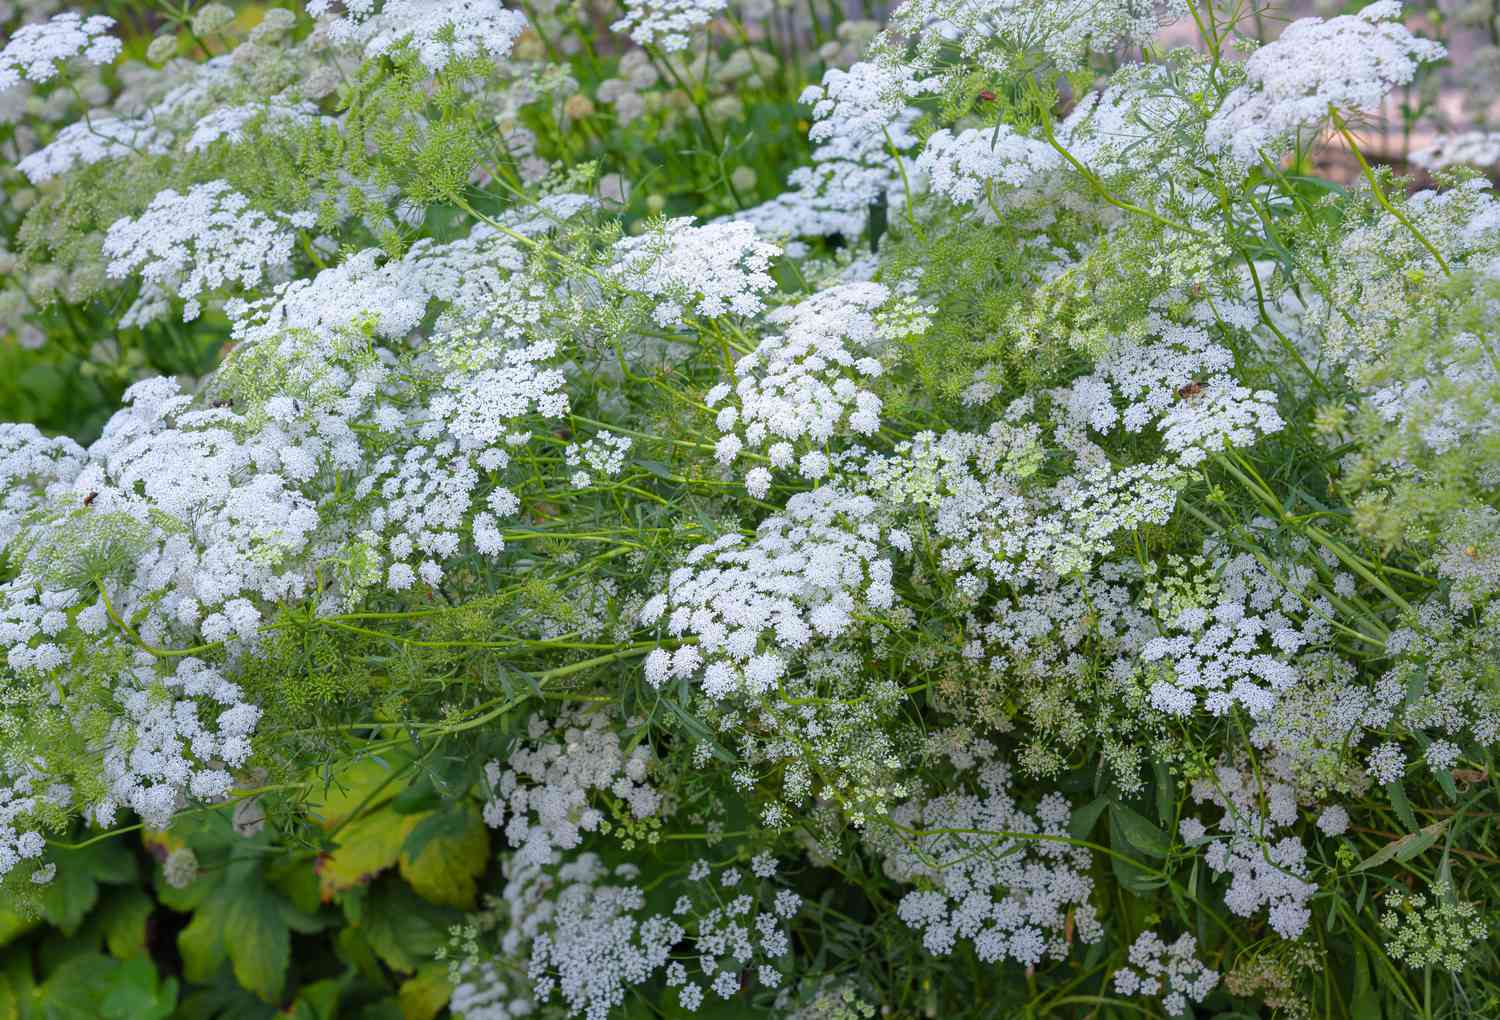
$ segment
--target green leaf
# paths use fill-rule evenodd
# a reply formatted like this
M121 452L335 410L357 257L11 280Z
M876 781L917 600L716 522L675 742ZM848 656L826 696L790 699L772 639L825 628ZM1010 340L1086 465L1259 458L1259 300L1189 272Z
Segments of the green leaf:
M159 976L150 960L139 956L119 964L100 1004L102 1017L106 1020L163 1020L172 1014L177 1004L178 988L176 980L170 977L163 983L159 983Z
M34 1015L35 982L29 954L13 953L0 966L0 1020L30 1020Z
M227 903L222 896L207 901L194 913L191 922L178 934L177 945L183 960L185 977L196 984L209 982L228 956L224 938Z
M111 893L99 915L100 923L105 945L112 956L122 959L143 955L146 951L146 929L148 920L154 909L154 903L141 889L127 887Z
M37 927L41 922L41 918L34 914L28 915L17 912L0 903L0 948L4 946Z
M75 933L87 915L98 902L100 883L119 884L135 881L138 877L135 860L123 844L116 840L107 840L75 851L61 850L56 852L53 859L57 865L57 875L43 890L41 898L42 913L46 920L67 935Z
M1168 765L1164 760L1157 760L1154 765L1156 811L1160 825L1165 828L1171 824L1175 812L1177 788Z
M1111 818L1126 841L1131 847L1151 856L1165 859L1170 849L1170 840L1159 828L1135 811L1117 802L1111 802L1110 807Z
M1408 830L1415 831L1419 828L1419 823L1412 809L1401 781L1397 780L1385 787L1395 813Z
M457 913L430 903L414 894L410 888L392 875L371 886L358 928L369 948L397 972L412 973L446 943L448 927L460 919Z
M397 994L404 1020L433 1020L448 1003L452 990L447 978L447 967L440 963L429 963L419 969L415 976L402 983Z
M381 872L396 864L407 836L424 816L418 815L401 815L382 807L348 823L338 833L338 848L320 858L317 867L323 898L328 900L341 891L369 882Z
M1106 796L1100 796L1088 804L1073 811L1070 823L1070 834L1074 839L1086 840L1092 832L1100 816L1110 804L1110 798Z
M277 902L247 885L242 885L224 913L228 929L223 933L234 974L239 983L268 1002L278 1001L283 989L290 960L290 933Z
M1391 841L1360 862L1352 871L1356 872L1379 866L1393 859L1404 862L1411 859L1431 847L1443 833L1451 819L1445 819Z
M441 823L429 818L415 827L401 853L399 864L400 872L418 894L432 902L465 910L472 909L477 892L477 878L485 871L490 859L488 830L478 809L471 803L466 803L457 810L444 812L447 820ZM420 835L416 849L412 849L413 840Z

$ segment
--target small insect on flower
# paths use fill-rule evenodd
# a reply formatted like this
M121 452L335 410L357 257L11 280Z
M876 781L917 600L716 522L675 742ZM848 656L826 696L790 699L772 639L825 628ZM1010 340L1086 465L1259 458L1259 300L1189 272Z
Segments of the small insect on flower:
M1202 393L1204 388L1201 382L1194 380L1179 389L1177 392L1178 397L1184 399L1190 399L1197 396Z
M98 491L92 491L83 499L83 507L91 506L98 496Z
M997 97L995 93L988 89L983 89L978 94L978 100L985 102L994 102Z

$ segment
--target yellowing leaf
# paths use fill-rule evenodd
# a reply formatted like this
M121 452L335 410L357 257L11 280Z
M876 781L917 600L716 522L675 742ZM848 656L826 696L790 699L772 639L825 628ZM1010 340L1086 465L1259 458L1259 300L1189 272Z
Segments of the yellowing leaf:
M401 984L397 997L405 1020L433 1020L447 1004L451 995L451 987L448 982L445 965L432 963L421 967L415 976Z
M459 808L442 812L426 820L412 832L414 847L400 855L400 873L417 893L433 903L467 910L473 907L477 890L476 879L487 867L489 860L489 842L488 831L478 810L470 803Z
M367 882L384 870L396 864L406 837L413 827L424 816L403 816L382 808L351 822L337 832L338 847L319 861L318 871L323 899L327 901L339 892Z
M398 752L378 759L363 759L334 773L331 778L317 773L311 777L317 785L308 803L310 813L325 830L330 830L342 823L357 811L369 811L395 796L404 786L391 776L411 763L409 757Z

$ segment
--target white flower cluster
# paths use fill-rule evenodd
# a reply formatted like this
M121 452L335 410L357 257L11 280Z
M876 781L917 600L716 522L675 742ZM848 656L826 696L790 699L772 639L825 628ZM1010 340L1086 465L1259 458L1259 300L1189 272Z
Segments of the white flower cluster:
M1229 153L1238 162L1249 167L1266 158L1274 159L1304 131L1318 127L1330 117L1330 108L1347 114L1375 111L1394 88L1411 82L1421 64L1441 59L1447 52L1440 43L1415 37L1400 22L1401 0L1378 0L1355 13L1330 19L1302 18L1289 25L1276 40L1255 51L1245 63L1246 82L1230 93L1208 123L1205 138L1211 150Z
M695 862L688 871L686 889L669 914L647 913L645 893L634 883L639 870L628 863L609 870L595 854L585 853L561 863L538 864L513 860L507 866L509 878L501 902L509 915L498 945L502 959L524 968L538 1004L559 996L571 1015L603 1020L623 1002L627 991L661 974L685 1009L693 1012L702 1004L706 988L726 1001L740 993L742 983L754 979L770 989L781 985L782 975L772 962L788 955L792 946L784 926L801 908L801 898L785 888L772 892L775 861L764 854L752 859L752 880L736 867L723 868L717 875L706 861ZM512 1005L496 1012L454 1010L462 1020L486 1020L526 1014L504 1012L524 1003L499 964L469 974L467 1000L489 1006L509 997ZM671 951L686 939L692 943L695 974Z
M40 832L23 827L37 808L39 799L36 793L36 777L29 771L23 771L16 777L9 780L9 785L0 785L0 877L4 877L24 861L41 859L47 842Z
M91 818L100 826L113 826L120 805L134 811L149 828L166 829L186 794L209 804L224 798L235 782L229 770L245 765L251 750L250 740L259 721L262 710L244 701L240 687L226 680L218 670L194 658L180 659L173 674L164 678L153 667L152 656L142 652L138 667L123 675L115 691L124 713L115 723L104 757L104 773L109 792L105 799L88 807ZM212 725L200 717L200 707L216 713Z
M321 121L326 124L334 123L332 118L319 117L315 104L305 101L292 103L273 98L265 102L218 106L195 122L183 148L190 153L204 151L216 142L223 140L235 143L243 140L249 126L257 123L263 126L299 126Z
M611 24L612 31L628 35L632 41L643 47L658 45L667 53L675 53L688 48L692 33L702 28L728 7L727 0L624 0L625 15Z
M82 468L87 453L76 443L65 437L47 437L31 424L0 423L0 494L0 552L9 545L31 513L68 490L72 480Z
M1204 593L1200 604L1178 602L1166 609L1162 636L1150 639L1141 650L1140 659L1149 666L1159 664L1150 688L1151 705L1169 715L1186 716L1200 706L1212 715L1222 716L1238 703L1254 719L1270 714L1280 693L1292 688L1302 678L1295 663L1297 654L1330 642L1335 608L1326 597L1301 590L1311 578L1299 572L1291 581L1293 587L1284 586L1248 553L1226 558L1220 553L1212 558L1221 564L1214 587Z
M1139 936L1128 951L1129 965L1118 970L1113 974L1113 988L1120 995L1160 998L1165 1011L1172 1016L1186 1016L1189 1003L1201 1002L1218 984L1220 975L1197 958L1197 942L1193 936L1185 933L1169 945L1156 932L1146 931Z
M770 323L785 326L785 334L769 336L736 363L733 399L717 412L716 425L722 435L714 450L719 463L729 466L745 451L768 453L771 468L784 469L796 465L802 477L817 482L829 473L828 443L841 431L867 437L879 430L882 401L866 386L883 373L882 363L871 354L880 350L884 338L880 312L892 298L889 289L875 283L852 283L829 288L798 304L777 310L769 318ZM764 466L751 469L745 479L751 495L761 498L767 493L772 471ZM713 387L704 399L711 410L731 394L727 383Z
M736 532L694 549L669 579L667 592L650 600L640 613L641 623L652 625L666 615L666 631L672 638L690 634L694 640L670 652L661 647L648 654L644 666L647 680L657 688L673 677L697 680L705 694L717 700L742 692L756 697L774 690L789 666L789 660L811 644L835 641L855 626L858 612L890 610L895 601L891 562L883 556L873 500L826 486L791 496L783 513L763 521L751 544Z
M34 184L43 184L76 168L133 155L163 155L168 151L169 137L144 120L125 117L101 116L90 120L73 122L65 127L44 147L28 155L16 163L16 168Z
M897 835L881 836L885 873L894 880L922 886L902 897L896 912L903 922L922 933L924 948L936 956L950 955L960 938L972 941L976 956L986 964L1012 960L1026 967L1067 957L1073 932L1086 944L1102 937L1102 927L1090 898L1094 889L1089 851L1069 844L1068 832L1072 806L1058 793L1047 794L1032 813L1022 810L1012 795L1010 766L994 756L994 747L979 739L954 760L962 772L973 771L977 794L959 788L930 797L917 798L897 806L890 814Z
M288 223L249 207L249 198L233 190L226 181L217 180L194 185L183 195L169 188L159 192L139 218L124 217L111 224L102 243L109 276L118 279L138 272L146 287L173 292L184 301L183 321L191 322L201 314L201 295L232 285L248 290L289 271L295 237L291 226L311 226L311 215L291 216Z
M1412 163L1430 172L1434 172L1456 166L1471 166L1484 169L1493 167L1500 163L1500 132L1493 131L1473 130L1450 136L1443 135L1426 145L1412 151L1409 157Z
M1279 432L1285 425L1277 410L1275 393L1242 387L1232 376L1233 352L1212 340L1206 331L1196 325L1177 325L1153 316L1147 321L1148 340L1122 339L1096 363L1093 372L1082 376L1055 394L1072 426L1105 434L1118 427L1131 434L1153 428L1160 433L1165 451L1183 468L1196 467L1208 455L1232 447L1252 446L1261 437Z
M1113 535L1149 523L1166 523L1175 507L1176 493L1171 485L1178 472L1165 465L1146 463L1117 470L1101 459L1047 487L1035 477L1043 452L1039 428L1032 424L1011 425L1005 420L994 422L986 434L950 432L939 437L927 431L897 446L891 456L869 458L865 488L890 510L921 519L933 552L952 576L972 575L970 598L977 598L990 580L1010 584L1052 575L1066 576L1084 571L1113 550ZM907 530L892 538L904 546L912 541ZM1020 408L1012 407L1007 417L1021 419Z
M992 214L1000 214L1015 205L1028 204L1044 196L1051 185L1058 181L1063 158L1047 143L1020 133L1004 123L991 128L967 129L956 135L946 129L934 132L916 161L916 169L928 176L930 190L959 205L980 206Z
M596 475L611 477L619 475L624 465L626 457L633 444L632 438L605 431L580 443L569 444L564 451L565 464L578 470L569 478L572 486L580 489L589 486Z
M343 0L343 14L334 14L334 0L308 0L307 11L315 17L329 16L329 31L333 40L360 45L367 57L381 56L409 45L429 72L436 73L455 61L483 55L498 60L508 57L518 36L528 27L524 15L501 6L498 0L385 0L375 12L375 0Z
M493 796L484 809L484 819L492 828L502 828L520 863L539 866L552 860L556 851L576 849L585 833L598 831L608 816L593 803L603 796L616 800L637 820L660 815L664 809L662 796L648 781L653 758L649 747L641 743L626 754L613 721L606 712L579 710L551 722L535 716L529 721L526 739L513 749L504 762L490 761L485 771Z
M55 77L61 64L76 58L94 66L113 63L122 50L122 41L106 33L116 24L113 18L101 15L84 18L76 12L64 12L43 23L26 24L19 27L0 51L0 94L14 87L23 79L38 83L48 82Z
M1119 45L1143 45L1159 31L1163 16L1170 17L1185 9L1180 2L1157 5L1136 0L933 0L911 0L894 10L884 34L887 47L897 42L915 46L915 62L930 74L949 60L957 65L948 72L955 77L974 64L992 72L1004 72L1031 55L1042 55L1063 71L1083 67L1090 52L1107 52Z
M1196 141L1203 129L1196 116L1192 102L1178 89L1206 88L1206 71L1199 65L1190 65L1178 72L1184 80L1179 84L1170 70L1160 64L1128 65L1114 75L1105 89L1084 95L1058 128L1057 137L1065 149L1094 174L1118 187L1126 177L1143 176L1153 184L1170 182L1174 190L1193 180L1191 170L1200 148Z
M775 287L769 272L771 260L782 253L780 247L758 238L754 227L744 222L721 222L696 226L689 217L661 221L659 228L617 242L610 275L626 289L655 300L652 317L662 328L682 328L685 314L713 318L726 315L751 316L763 309L763 295Z
M889 68L869 62L858 62L846 70L829 68L820 85L808 86L800 100L813 108L809 139L815 146L810 165L796 168L788 178L789 189L773 199L738 214L736 219L754 224L763 233L772 237L859 236L865 229L871 205L885 199L901 182L896 153L917 145L912 130L920 112L905 101L923 93L928 87L914 78L910 68Z
M1230 885L1223 899L1234 915L1249 918L1265 907L1271 927L1284 939L1297 939L1307 927L1312 915L1307 903L1319 888L1309 878L1306 846L1294 835L1276 836L1278 830L1294 825L1298 819L1297 794L1291 785L1237 768L1220 766L1212 777L1194 780L1192 790L1195 801L1213 803L1225 811L1213 833L1198 818L1186 817L1180 823L1180 835L1190 844L1207 846L1203 857L1214 873L1230 875Z

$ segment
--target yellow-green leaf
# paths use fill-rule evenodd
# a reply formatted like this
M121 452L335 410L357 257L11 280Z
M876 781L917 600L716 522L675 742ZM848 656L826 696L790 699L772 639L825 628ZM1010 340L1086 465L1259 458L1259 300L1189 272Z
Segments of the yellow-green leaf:
M318 870L323 898L328 901L337 893L369 881L381 872L396 864L407 835L422 816L401 816L387 809L380 809L348 823L338 833L338 847L319 861Z
M430 963L420 968L416 975L400 985L398 997L404 1020L433 1020L447 1004L451 995L451 987L448 982L446 968L443 964Z
M400 857L400 872L415 891L431 902L460 909L472 909L477 891L476 879L487 867L489 860L489 842L488 831L478 810L470 803L458 809L443 812L443 823L439 831L413 832L413 836L423 836L414 855L403 851ZM426 824L436 827L439 821L435 818Z

